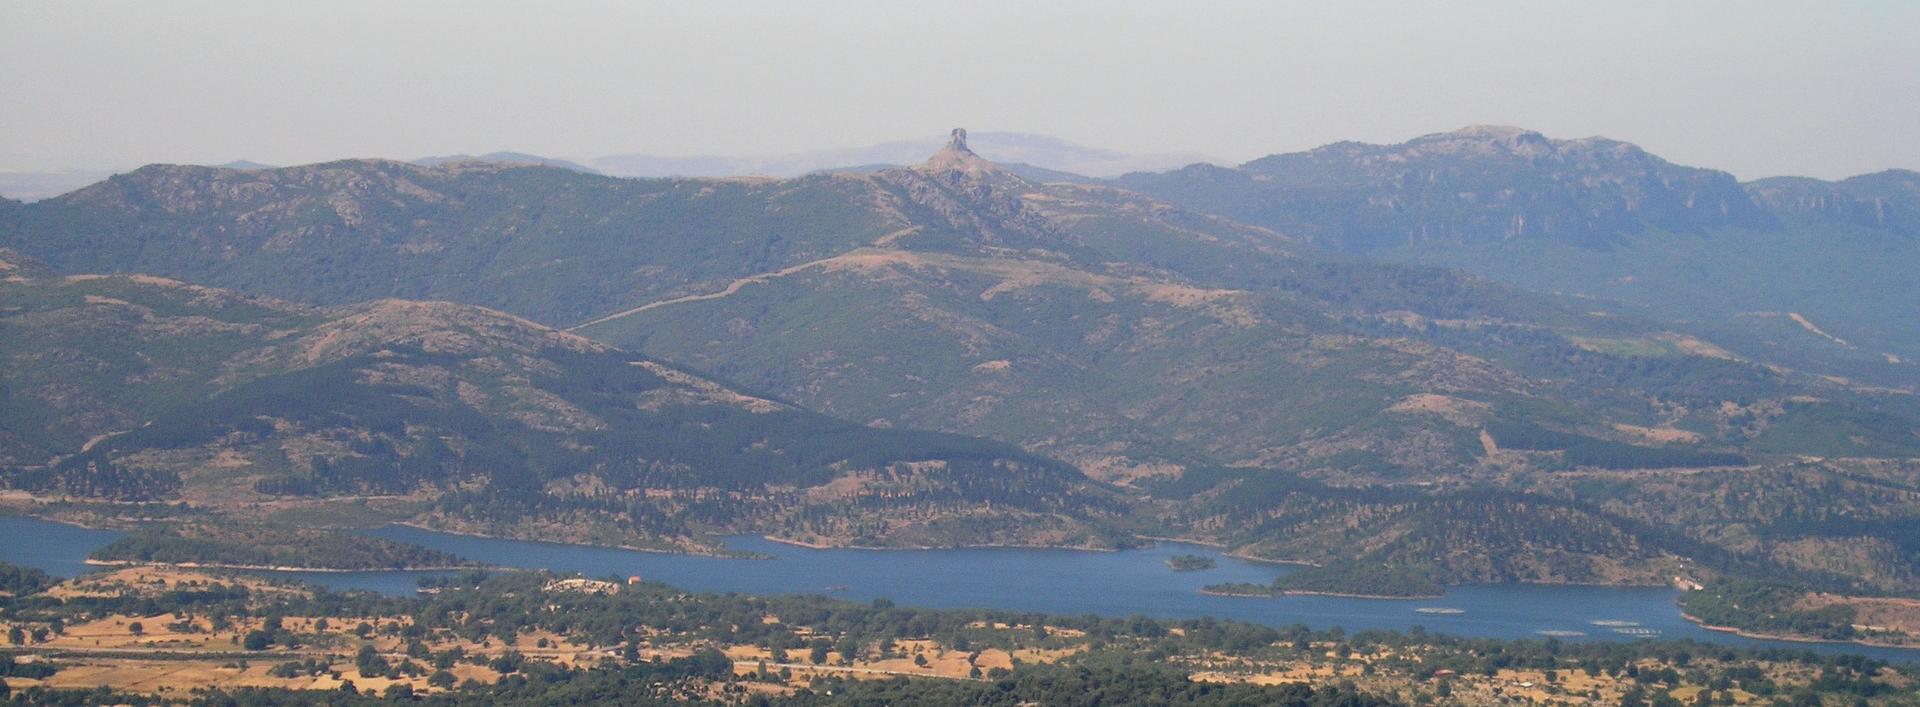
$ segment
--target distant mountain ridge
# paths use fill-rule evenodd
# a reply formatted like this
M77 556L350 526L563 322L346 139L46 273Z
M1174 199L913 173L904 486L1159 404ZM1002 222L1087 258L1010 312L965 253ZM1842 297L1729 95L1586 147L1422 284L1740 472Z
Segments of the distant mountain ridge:
M569 324L647 297L677 293L692 284L823 257L878 237L892 228L864 205L873 198L860 176L817 176L786 185L766 180L627 180L530 165L472 162L427 166L384 160L351 160L261 171L155 164L53 199L0 210L15 217L0 237L9 240L50 228L64 235L17 249L69 272L153 272L309 303L342 304L382 297L453 299L502 309L545 322ZM587 286L565 298L550 297L497 279L544 280L551 277ZM778 242L756 252L743 252L720 240L715 227L759 239L778 233ZM719 223L688 220L689 213L714 213Z
M97 182L112 175L112 171L96 170L41 171L16 171L0 172L0 200L34 201L60 195Z
M588 160L588 164L610 175L633 177L707 177L746 176L794 177L817 171L914 165L939 148L943 139L930 137L922 139L894 141L856 148L820 150L777 156L664 156L645 154L612 155ZM1165 169L1207 160L1205 156L1192 153L1151 153L1135 154L1084 146L1051 136L1005 132L981 131L972 134L973 146L1000 164L1024 164L1042 170L1089 177L1113 176L1133 171Z
M568 160L519 152L499 151L478 155L465 154L423 157L410 160L414 164L434 166L465 162L474 162L555 167L590 174L600 174L599 171Z
M1802 177L1777 177L1746 183L1746 188L1756 201L1783 217L1821 221L1837 221L1857 226L1884 230L1902 235L1920 236L1920 171L1892 169L1836 181L1826 181Z
M1604 247L1620 234L1650 229L1685 230L1724 227L1761 227L1773 224L1772 215L1752 201L1731 174L1671 164L1628 143L1598 138L1556 140L1517 127L1477 126L1424 136L1394 146L1341 142L1305 152L1262 157L1233 169L1202 164L1166 174L1132 174L1114 180L1115 184L1288 233L1333 250L1359 252L1430 242L1460 243L1550 237L1589 247Z
M1601 138L1561 140L1517 128L1478 126L1387 145L1342 142L1304 152L1269 156L1235 167L1196 165L1168 172L1131 174L1106 182L1200 211L1275 230L1327 249L1397 261L1459 268L1527 289L1631 303L1670 318L1729 322L1721 330L1792 358L1795 363L1906 387L1920 378L1908 363L1920 357L1920 330L1909 325L1911 311L1920 311L1920 280L1907 275L1920 266L1920 172L1893 170L1832 182L1789 176L1740 184L1724 172L1672 164L1629 143ZM1792 316L1820 323L1817 327L1793 326ZM1822 337L1814 328L1842 332Z
M1661 427L1664 399L1704 384L1691 377L1729 376L1764 397L1805 393L1793 374L1773 373L1684 333L1591 313L1590 306L1526 296L1455 274L1323 257L1280 233L1182 209L1110 186L1032 181L956 142L912 168L772 179L617 179L537 166L468 162L423 166L387 161L350 161L259 171L153 165L62 197L0 211L0 242L63 272L155 273L324 306L384 298L445 299L500 309L621 345L699 367L849 419L987 435L1125 477L1170 463L1255 463L1315 469L1353 450L1379 455L1335 464L1375 477L1414 468L1469 469L1482 462L1471 427L1533 398L1533 411L1611 438L1610 424ZM1600 151L1655 170L1665 164L1625 148L1588 143L1559 149L1516 132L1483 133L1422 143L1433 154L1484 153L1503 164ZM1606 350L1594 340L1652 352L1680 370L1685 383L1582 380L1563 366ZM1379 416L1425 393L1469 402L1452 414ZM1714 400L1689 407L1697 425L1717 425ZM1221 425L1215 410L1256 409ZM1746 434L1722 432L1718 444L1746 445ZM873 330L891 330L890 338L869 344Z
M1353 549L1382 564L1454 566L1444 581L1666 582L1689 559L1717 569L1788 573L1837 586L1909 587L1920 496L1911 477L1920 452L1920 410L1910 389L1864 384L1781 363L1783 352L1699 322L1667 321L1613 302L1526 292L1460 272L1321 252L1298 237L1104 184L1037 180L989 159L959 137L912 167L770 179L618 179L546 167L469 162L430 166L366 159L261 171L154 165L53 200L0 207L0 240L56 273L127 272L26 291L2 310L29 335L0 337L23 350L63 343L61 321L130 323L14 369L131 355L121 341L143 341L142 319L117 315L129 293L72 289L150 272L299 301L319 322L246 329L192 306L153 331L207 328L230 335L156 346L159 360L231 361L194 347L284 350L281 343L396 339L328 369L297 367L272 385L358 396L287 406L283 388L219 388L211 409L145 405L145 382L108 410L154 411L78 430L134 430L93 445L113 466L102 476L70 438L43 453L66 456L15 477L43 489L103 477L95 491L141 490L168 477L111 475L168 456L136 419L214 420L297 459L314 426L345 424L388 442L348 449L391 466L347 462L287 473L409 480L415 464L461 456L424 441L438 428L484 452L519 439L496 468L535 470L507 493L449 492L432 507L444 523L485 516L550 530L623 513L652 528L769 528L838 543L945 544L1026 537L1047 544L1112 541L1117 530L1209 540L1271 558L1325 560ZM465 312L478 304L534 339L575 334L709 374L687 375L770 402L835 415L828 439L888 452L885 472L860 455L811 453L804 426L757 427L769 445L730 435L744 418L727 406L656 412L631 398L659 386L616 353L487 355L471 370L409 342L481 339L461 327L425 326L426 336L390 337L385 311ZM594 420L673 422L618 427L533 433L468 400L528 400L505 411L576 409ZM461 396L484 377L525 395ZM928 440L986 446L938 446L944 468L920 465ZM1493 148L1504 163L1534 148L1517 139ZM355 418L392 408L421 419ZM686 456L632 450L636 439ZM292 480L253 493L303 492ZM1761 323L1799 328L1785 312ZM742 477L763 483L700 487Z

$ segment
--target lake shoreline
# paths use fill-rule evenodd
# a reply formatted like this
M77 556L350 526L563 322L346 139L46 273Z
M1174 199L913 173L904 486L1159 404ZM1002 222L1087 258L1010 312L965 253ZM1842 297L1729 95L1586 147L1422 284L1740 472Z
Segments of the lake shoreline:
M29 509L13 509L21 512L0 514L0 517L18 517L65 525L88 530L125 532L124 528L105 525L94 525L66 518L61 518L33 512Z
M422 531L494 540L544 543L556 545L610 549L665 555L754 560L772 559L759 553L733 551L722 546L720 551L704 551L685 549L669 549L547 539L536 537L523 537L441 528L410 521L397 521L390 524ZM922 545L916 546L870 546L813 542L767 534L753 534L771 542L814 550L917 551L952 549L1048 549L1102 552L1114 552L1118 549L1085 546L1032 544L968 544L945 546Z
M1276 590L1264 592L1216 590L1209 587L1204 587L1200 590L1201 594L1212 596L1254 598L1279 598L1289 596L1317 596L1371 600L1427 600L1444 598L1444 595L1385 595L1309 590Z
M1711 625L1683 610L1680 613L1681 617L1705 630L1732 634L1749 639L1835 645L1854 645L1866 647L1898 649L1903 650L1920 650L1920 645L1864 640L1829 639L1787 634L1777 634L1756 632L1729 626Z
M1286 596L1320 596L1376 600L1427 600L1444 598L1444 594L1386 595L1308 590L1284 590L1279 593Z
M1220 551L1220 556L1253 563L1262 564L1305 567L1320 567L1318 563L1302 560L1277 559L1258 556L1243 550L1237 551L1227 551L1231 544L1191 538L1145 535L1135 534L1133 538L1161 543L1185 544L1208 548Z
M585 547L669 555L722 558L723 559L765 559L759 557L728 552L707 552L679 549L646 548L627 545L613 545L598 543L556 540L534 537L522 537L440 528L411 521L396 521L389 524L421 531L492 540L542 543L573 547Z
M135 560L104 560L89 558L83 561L86 565L98 567L147 567L198 570L228 570L282 573L361 573L404 572L438 572L474 569L498 569L487 565L423 566L364 568L337 568L307 567L288 565L255 565L220 563L143 561Z
M1224 549L1229 546L1225 543L1221 543L1197 539L1161 536L1143 535L1136 534L1132 537L1157 543L1166 543L1185 544L1217 549Z
M1197 577L1168 571L1161 562L1181 550L1135 548L1122 552L950 550L886 553L824 553L748 533L702 538L782 561L773 563L730 563L682 553L641 552L598 546L523 541L394 525L374 534L506 568L548 569L591 577L642 577L697 593L812 594L843 587L854 602L883 596L903 606L982 609L1123 618L1135 614L1173 618L1207 616L1280 628L1301 624L1357 630L1400 630L1433 622L1412 609L1440 605L1402 597L1361 596L1275 602L1271 570L1222 557L1215 575ZM1576 628L1571 623L1622 617L1636 619L1664 631L1668 639L1689 638L1719 644L1754 643L1833 654L1864 653L1889 662L1920 663L1920 649L1857 643L1825 644L1749 638L1722 631L1708 631L1681 617L1668 591L1615 592L1611 587L1487 586L1448 587L1444 606L1463 608L1466 618L1445 617L1446 633L1475 638L1524 639L1536 628ZM43 567L61 577L85 573L87 554L112 540L68 523L22 517L0 519L0 556L15 564ZM389 596L415 596L417 573L331 570L274 576L316 583L343 591L373 591ZM1590 641L1627 640L1611 635L1595 635ZM1270 601L1237 601L1235 595ZM1209 584L1228 591L1201 591ZM1221 556L1194 548L1193 554Z
M1300 560L1273 559L1253 555L1245 551L1222 552L1225 557L1263 564L1316 568L1323 565L1310 561Z
M819 543L771 535L760 535L761 538L770 542L815 550L905 551L925 551L967 549L1018 549L1041 550L1065 550L1089 552L1119 552L1119 548L1104 548L1085 546L1034 544L967 544L936 546L927 545L909 546L863 546L859 545Z

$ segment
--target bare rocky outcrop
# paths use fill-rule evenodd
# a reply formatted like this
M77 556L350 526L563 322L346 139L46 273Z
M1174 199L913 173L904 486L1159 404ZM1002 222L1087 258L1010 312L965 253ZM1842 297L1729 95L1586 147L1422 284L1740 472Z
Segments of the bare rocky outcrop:
M1920 172L1896 169L1835 181L1827 181L1803 177L1776 177L1747 183L1745 187L1755 200L1785 218L1813 220L1832 220L1868 228L1883 229L1907 235L1920 235Z

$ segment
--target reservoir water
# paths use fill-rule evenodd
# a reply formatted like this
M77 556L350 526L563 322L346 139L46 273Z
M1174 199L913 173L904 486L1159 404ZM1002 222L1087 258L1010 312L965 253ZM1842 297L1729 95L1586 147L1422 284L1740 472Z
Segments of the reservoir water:
M1673 589L1526 585L1483 585L1452 588L1440 599L1386 600L1309 596L1262 598L1208 596L1199 592L1204 585L1229 582L1265 583L1295 568L1227 557L1210 548L1167 543L1144 549L1110 552L1040 549L855 550L802 548L745 535L726 538L729 548L773 556L769 559L732 559L475 537L393 526L367 532L503 567L579 572L591 577L642 577L696 591L765 594L814 593L861 602L882 596L904 605L938 608L977 607L1058 614L1145 615L1160 618L1212 617L1281 626L1296 624L1349 630L1425 628L1454 635L1497 638L1558 636L1565 640L1635 640L1639 638L1689 638L1712 643L1859 654L1892 661L1920 661L1920 650L1760 640L1705 630L1681 618ZM0 559L70 577L87 569L85 555L121 534L26 518L0 517ZM286 573L272 574L340 589L368 590L393 595L411 594L423 572ZM1217 559L1212 570L1174 573L1164 561L1175 554L1201 554Z

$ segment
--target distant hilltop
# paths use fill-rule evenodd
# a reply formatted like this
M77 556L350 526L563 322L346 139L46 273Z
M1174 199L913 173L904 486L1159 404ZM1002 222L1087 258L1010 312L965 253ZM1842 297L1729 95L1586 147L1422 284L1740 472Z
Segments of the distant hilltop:
M1212 159L1196 153L1130 153L1090 147L1052 136L1007 132L961 132L957 135L886 142L862 147L824 150L772 156L667 156L647 154L616 155L588 160L588 165L609 175L635 177L683 176L688 177L749 175L789 177L822 171L914 165L959 137L959 148L982 155L1005 167L1025 166L1089 177L1108 177L1136 171L1166 170Z

